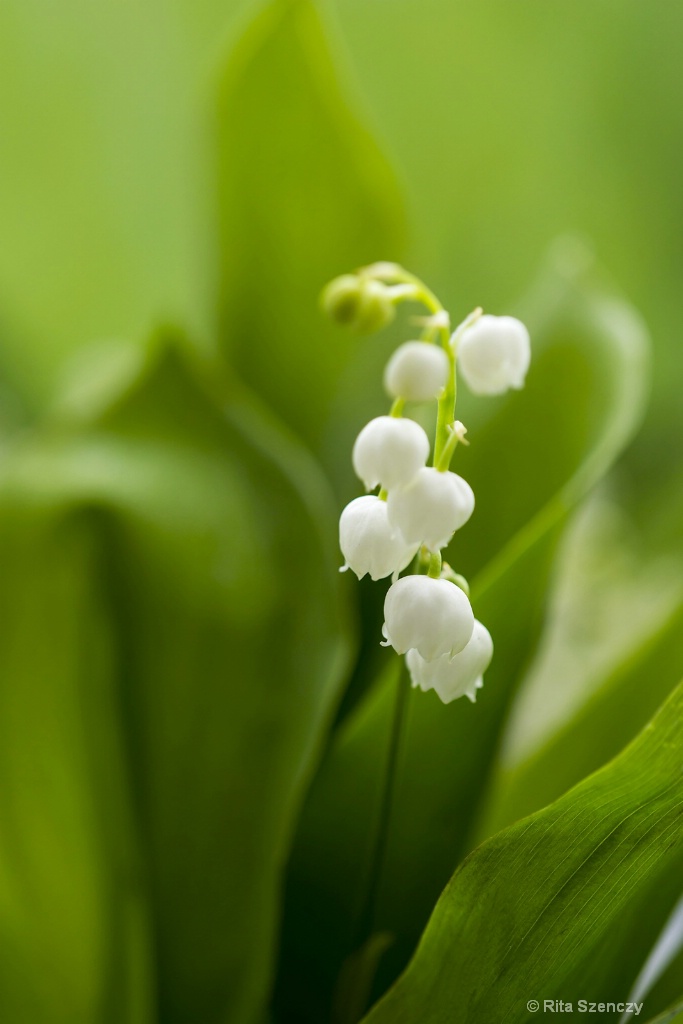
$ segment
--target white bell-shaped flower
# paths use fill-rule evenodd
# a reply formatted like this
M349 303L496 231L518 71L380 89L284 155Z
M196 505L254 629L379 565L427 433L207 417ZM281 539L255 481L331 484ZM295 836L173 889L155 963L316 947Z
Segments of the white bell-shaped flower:
M460 370L470 390L476 395L499 395L511 388L518 389L523 387L531 356L529 332L522 322L510 316L483 315L471 326L465 330L459 342L457 354Z
M450 366L448 357L445 351L435 344L417 341L408 341L400 346L392 355L385 369L384 384L386 390L393 398L403 398L410 401L427 401L439 397L446 385L448 380Z
M424 691L434 689L444 704L466 695L473 703L476 699L476 691L483 686L483 675L491 661L493 653L493 644L490 634L483 624L475 620L471 638L463 650L453 656L445 655L427 662L416 649L407 652L406 659L413 686L418 686Z
M355 442L352 457L354 470L367 489L371 490L379 484L389 490L409 481L425 463L429 454L429 440L423 428L413 420L399 417L381 416L372 420L362 429Z
M406 663L409 672L412 688L420 688L424 693L433 687L430 680L427 677L424 671L424 667L429 664L434 664L437 662L427 662L419 653L416 649L409 649L405 655ZM449 655L443 655L444 658L449 658Z
M443 472L431 467L422 467L406 485L388 493L388 522L399 529L408 544L423 544L431 550L436 551L447 544L455 531L463 526L471 516L475 503L474 494L468 483L461 477L449 471Z
M470 603L464 592L450 581L421 575L412 575L401 578L390 587L385 599L384 610L385 619L383 630L386 641L385 646L391 645L401 655L414 648L428 661L443 656L456 654L463 649L471 637L474 624L474 617Z
M339 524L340 547L346 561L341 571L350 569L361 579L368 573L373 581L399 572L407 566L417 552L419 545L407 545L399 530L389 525L386 502L375 495L365 495L352 500L342 511Z

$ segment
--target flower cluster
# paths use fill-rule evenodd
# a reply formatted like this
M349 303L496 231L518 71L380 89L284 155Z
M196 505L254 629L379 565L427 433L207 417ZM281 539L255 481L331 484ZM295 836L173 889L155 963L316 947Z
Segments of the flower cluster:
M337 321L363 331L378 329L392 321L398 302L417 301L427 307L421 338L402 343L390 358L384 373L384 387L393 401L390 414L374 418L360 432L353 447L352 462L356 473L369 493L350 502L342 512L339 525L340 545L345 561L342 571L351 569L360 579L368 573L372 579L393 578L385 599L384 645L404 654L413 685L424 691L433 689L445 704L465 694L474 701L494 649L488 630L474 618L467 582L442 561L441 552L474 512L475 496L468 482L449 468L457 444L465 442L465 427L455 419L456 367L476 395L496 395L523 386L530 360L529 334L523 324L512 317L484 315L478 308L451 334L448 314L425 284L394 263L379 263L331 281L323 293L323 307ZM434 445L420 423L403 415L406 402L438 402ZM398 577L412 563L412 574Z

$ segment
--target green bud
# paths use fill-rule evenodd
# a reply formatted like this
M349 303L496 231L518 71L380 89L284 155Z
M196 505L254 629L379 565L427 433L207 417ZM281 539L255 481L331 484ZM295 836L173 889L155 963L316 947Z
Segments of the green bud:
M380 330L391 323L395 315L395 309L386 286L377 281L371 280L363 281L360 307L357 312L354 326L360 333L372 333Z
M388 288L378 281L354 275L343 275L332 280L322 292L321 301L323 310L337 323L351 327L362 333L373 333L388 325L394 319L395 311Z
M355 326L362 303L362 294L363 282L355 275L347 274L335 278L324 288L321 298L321 302L324 312L339 324L351 326Z
M468 581L461 575L455 572L449 564L445 562L443 562L441 574L441 578L448 580L457 586L469 597L470 591Z

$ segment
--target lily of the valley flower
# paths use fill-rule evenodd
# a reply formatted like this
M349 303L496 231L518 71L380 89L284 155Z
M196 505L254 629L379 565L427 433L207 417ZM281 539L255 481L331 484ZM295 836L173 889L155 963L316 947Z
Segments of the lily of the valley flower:
M384 610L385 620L383 632L386 639L385 646L391 645L401 655L414 648L429 662L444 655L452 656L462 651L472 636L474 617L469 600L463 591L450 581L421 575L402 577L390 587L385 599Z
M472 489L463 478L449 471L442 472L432 467L422 467L406 485L388 493L388 510L389 522L399 529L407 543L423 544L432 551L436 551L447 545L454 532L466 523L474 510L475 499Z
M352 500L343 510L340 518L339 529L340 547L346 562L341 571L350 569L361 579L368 573L372 580L378 580L403 570L415 556L419 545L408 545L398 530L389 524L387 513L387 503L374 495L365 495Z
M408 341L400 346L393 354L387 364L384 375L384 384L387 391L393 398L401 398L411 401L427 401L439 397L447 383L450 366L448 357L443 348L420 341Z
M460 370L470 390L477 395L499 395L511 388L518 389L523 387L531 356L529 333L525 326L516 317L483 315L471 326L466 329L459 340L457 353Z
M423 428L412 419L387 416L381 416L372 420L362 429L355 442L352 457L354 470L367 489L371 490L379 484L389 490L410 481L424 465L429 454L429 440Z
M458 445L468 445L465 426L455 418L458 368L473 394L496 395L523 387L531 358L528 329L514 317L484 315L478 306L451 332L451 318L437 297L419 278L394 262L377 262L335 279L322 291L323 308L333 319L361 331L377 329L392 320L396 306L403 302L420 303L426 315L412 318L422 328L421 339L402 343L385 366L384 387L393 399L390 415L376 417L360 431L353 448L353 468L369 492L380 486L380 493L351 500L340 516L339 537L345 563L341 571L351 569L361 578L369 573L373 580L394 576L384 603L383 644L404 655L415 687L435 691L445 704L463 695L474 701L494 649L487 629L473 617L467 580L442 561L441 551L474 512L475 496L468 482L449 469ZM421 425L403 416L406 402L437 401L433 447ZM416 555L412 575L397 578ZM426 465L432 447L431 467Z
M464 649L452 657L444 655L437 659L428 661L415 649L408 651L406 661L414 687L420 687L424 692L433 688L444 704L466 695L470 701L475 702L477 690L483 686L483 675L491 661L493 653L493 644L490 634L483 624L475 620L472 635Z

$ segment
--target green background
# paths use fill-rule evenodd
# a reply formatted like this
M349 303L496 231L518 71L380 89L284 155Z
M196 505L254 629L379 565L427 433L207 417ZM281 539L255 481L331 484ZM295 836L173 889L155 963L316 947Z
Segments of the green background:
M402 971L454 867L487 837L444 893L409 973L369 1020L478 1020L526 1020L525 1000L532 997L625 998L681 891L681 699L674 695L629 751L586 782L640 732L683 675L680 283L683 278L683 81L679 72L683 13L674 3L409 0L277 0L259 5L198 0L5 0L0 9L0 855L0 1014L10 1024L323 1024L335 1003L338 1024L352 1024ZM359 489L348 464L351 442L364 420L385 410L380 370L409 327L403 315L385 336L360 339L323 321L317 295L328 278L375 259L398 259L428 282L457 321L474 307L521 315L530 326L535 354L525 392L486 404L463 393L461 409L473 442L458 466L477 491L477 516L448 556L471 578L475 608L492 628L497 653L477 708L441 706L413 694L374 934L344 1000L334 990L343 960L359 946L353 924L374 827L394 681L378 645L383 589L336 578L336 514ZM645 1020L683 996L676 959L647 998ZM506 935L514 933L518 958L504 977ZM476 952L457 958L463 936ZM620 786L614 808L602 798Z

